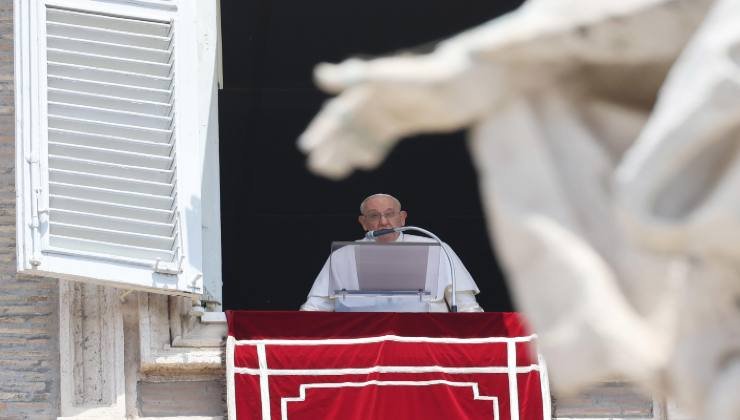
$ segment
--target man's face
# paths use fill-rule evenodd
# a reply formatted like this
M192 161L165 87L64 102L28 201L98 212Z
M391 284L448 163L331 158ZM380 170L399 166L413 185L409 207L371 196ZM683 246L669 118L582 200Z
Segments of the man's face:
M405 211L401 211L393 200L387 197L375 197L368 200L365 204L364 214L359 216L358 220L365 231L401 227L405 225L407 215ZM376 241L381 242L390 242L398 238L399 233L385 235L377 238Z

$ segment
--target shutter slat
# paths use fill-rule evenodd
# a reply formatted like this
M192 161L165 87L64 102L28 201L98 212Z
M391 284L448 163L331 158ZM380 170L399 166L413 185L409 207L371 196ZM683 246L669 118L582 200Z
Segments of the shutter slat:
M87 93L89 94L100 95L103 91L107 96L144 102L148 102L160 104L168 104L171 108L172 91L165 89L156 89L147 87L126 85L92 80L85 80L53 75L50 74L48 78L48 87L54 89L75 92L82 94Z
M92 201L98 200L107 204L135 207L142 207L156 210L171 211L174 207L174 197L169 195L158 195L146 193L124 191L105 188L99 185L92 186L88 186L77 184L71 184L54 181L50 183L50 190L60 195Z
M153 260L160 259L164 262L172 262L174 259L174 252L165 250L154 249L139 247L135 247L112 243L61 236L52 234L50 237L50 246L57 247L63 249L71 249L88 253L95 255L106 256L113 255L142 260Z
M168 37L170 33L170 24L165 22L149 21L137 19L130 19L103 15L83 12L79 12L49 7L47 10L47 21L52 22L65 23L96 28L107 29L125 32L129 32L157 36Z
M103 108L62 103L49 101L48 104L48 111L50 115L73 118L93 120L104 123L116 124L120 124L142 128L163 129L169 129L172 123L172 119L165 116L150 115L120 110L112 110Z
M49 75L109 83L131 86L167 90L171 90L172 80L171 76L163 77L117 70L105 69L88 66L84 64L74 64L49 61L47 65Z
M83 173L72 171L56 169L50 169L49 172L51 182L70 184L93 187L100 187L106 189L163 196L170 196L174 191L174 184L169 184L143 181L117 177ZM50 190L51 194L55 191Z
M170 223L163 223L151 222L113 216L79 212L66 209L60 209L52 207L49 211L51 216L56 223L84 226L90 228L95 228L116 231L145 234L154 236L169 237L173 236L175 226L174 221Z
M50 195L49 204L51 208L64 209L85 213L99 214L158 223L171 223L175 213L171 210L160 210L153 208L142 207L109 203L101 201L84 199L67 196L54 195Z
M133 126L122 124L114 124L101 121L89 120L60 116L49 114L49 127L77 131L87 132L93 134L112 136L117 136L135 140L165 143L169 143L172 136L172 130L168 129L159 129Z
M94 147L64 144L49 141L49 154L57 156L63 156L108 163L130 166L142 166L155 169L168 170L172 168L174 162L172 158L123 151L112 149L106 149Z
M47 57L49 61L79 65L83 65L96 68L111 70L115 70L161 77L165 77L169 76L171 68L170 64L124 58L113 57L59 49L49 48L47 51Z
M165 170L134 166L129 166L81 159L65 156L59 156L50 154L48 159L50 170L60 170L73 171L88 174L103 175L111 177L117 177L135 181L149 181L166 184L171 182L174 174L174 170Z
M175 242L175 237L167 237L112 230L102 229L70 224L51 222L49 227L50 234L112 243L117 244L138 247L166 250L172 250Z
M56 22L47 22L47 34L54 36L62 36L81 39L91 39L108 43L136 46L146 48L165 50L169 49L171 44L171 38L167 37L111 30L107 28L99 28Z
M47 47L51 49L63 51L72 51L83 54L115 59L121 56L126 57L127 60L133 60L163 64L168 65L169 59L172 52L166 49L155 49L101 42L96 40L89 40L73 38L66 36L53 36L49 35L47 38Z
M50 143L56 143L85 146L116 150L123 152L132 152L147 155L171 158L172 145L168 144L139 141L119 137L98 135L76 131L64 130L50 127L48 137Z
M48 90L47 99L52 102L69 104L82 106L86 105L104 109L126 111L141 114L164 117L168 116L171 110L171 105L167 103L162 103L125 98L94 93L81 92L74 90L61 89L50 87Z
M167 89L156 89L148 87L116 84L92 80L85 80L68 77L58 76L49 74L49 88L77 92L81 94L87 93L100 95L100 92L105 92L105 95L117 98L124 99L162 104L168 104L171 108L172 104L172 91Z

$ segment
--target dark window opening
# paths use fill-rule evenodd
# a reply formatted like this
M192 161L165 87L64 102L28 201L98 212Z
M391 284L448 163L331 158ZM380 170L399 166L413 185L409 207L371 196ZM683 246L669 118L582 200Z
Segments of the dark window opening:
M425 135L402 141L378 170L357 173L338 183L314 175L307 171L304 158L294 143L327 98L312 83L312 67L320 61L337 62L350 56L377 56L405 49L424 51L434 42L484 22L517 6L519 2L428 0L353 2L340 1L300 2L281 0L249 0L221 2L221 19L225 89L219 92L223 291L224 309L296 310L305 299L315 277L327 257L331 240L353 240L363 236L357 220L359 202L368 194L382 191L399 197L410 216L407 222L433 231L454 248L482 290L478 300L487 311L511 311L511 303L488 237L479 197L476 175L466 147L464 132L441 135Z

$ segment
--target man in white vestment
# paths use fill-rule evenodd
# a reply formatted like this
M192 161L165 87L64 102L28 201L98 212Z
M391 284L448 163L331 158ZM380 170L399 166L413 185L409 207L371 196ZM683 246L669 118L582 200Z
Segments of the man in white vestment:
M387 229L405 226L407 212L402 210L400 201L391 195L385 194L374 194L363 200L360 206L360 215L357 220L366 232L381 229ZM483 312L474 295L480 293L478 287L460 259L448 245L444 243L442 245L449 255L453 265L457 291L456 296L456 302L459 312ZM327 260L309 292L307 301L301 306L300 310L313 311L335 311L335 303L330 295L330 261ZM439 274L437 290L434 290L428 308L429 312L448 312L452 291L452 281L449 263L443 252L439 252ZM362 239L361 241L374 241L383 243L396 242L437 242L433 239L399 232L395 232L372 239Z

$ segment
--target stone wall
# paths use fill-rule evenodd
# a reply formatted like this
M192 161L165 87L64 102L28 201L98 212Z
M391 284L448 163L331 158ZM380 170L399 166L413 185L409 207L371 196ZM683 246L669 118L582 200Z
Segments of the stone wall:
M15 239L16 235L15 216L15 176L14 167L15 140L14 135L13 0L0 0L0 419L54 419L59 413L59 355L58 332L58 288L56 280L16 276Z
M553 395L553 418L605 418L609 419L618 418L663 418L660 414L664 409L650 399L639 393L634 387L622 382L609 382L585 390L577 395L561 396Z

